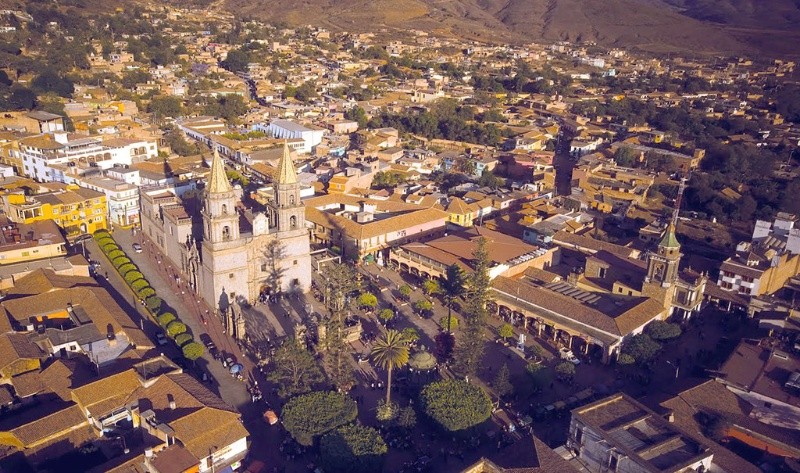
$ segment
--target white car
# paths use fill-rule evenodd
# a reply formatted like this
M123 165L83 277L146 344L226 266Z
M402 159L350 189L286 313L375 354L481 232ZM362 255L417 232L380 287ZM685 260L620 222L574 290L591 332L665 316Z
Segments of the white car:
M576 365L580 364L580 361L569 348L559 348L559 354L561 359L566 360Z
M142 246L138 243L133 243L132 247L136 253L142 253Z

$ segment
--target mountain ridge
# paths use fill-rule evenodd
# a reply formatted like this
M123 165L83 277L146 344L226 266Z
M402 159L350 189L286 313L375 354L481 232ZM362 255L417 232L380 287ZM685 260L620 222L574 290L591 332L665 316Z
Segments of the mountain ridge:
M653 52L677 52L762 54L769 51L778 56L800 56L800 33L797 26L800 22L800 3L793 0L776 0L767 6L757 0L407 0L400 2L385 0L270 0L226 0L227 9L239 15L269 21L284 21L293 26L308 24L344 31L406 30L413 29L491 42L558 41L593 41L606 46L631 47Z

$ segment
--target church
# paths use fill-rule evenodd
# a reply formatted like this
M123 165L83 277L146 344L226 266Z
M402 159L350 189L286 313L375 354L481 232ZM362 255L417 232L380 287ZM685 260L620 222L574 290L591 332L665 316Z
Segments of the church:
M179 270L187 284L211 306L224 311L232 302L253 304L261 295L309 291L311 283L311 263L309 234L305 222L305 208L300 199L300 187L288 147L285 144L274 181L274 197L265 209L248 208L242 201L242 189L229 183L222 159L215 150L212 160L210 174L202 194L198 194L201 209L195 211L188 203L189 194L182 199L169 187L141 191L142 219L142 230L166 255L172 268Z

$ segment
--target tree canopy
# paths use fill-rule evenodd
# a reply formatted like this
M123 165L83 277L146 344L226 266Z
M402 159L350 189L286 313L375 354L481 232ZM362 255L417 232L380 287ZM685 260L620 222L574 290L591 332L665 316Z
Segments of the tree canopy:
M637 364L645 364L654 358L661 348L660 344L652 339L648 334L639 334L630 338L623 346L622 353L627 355L634 359Z
M448 431L460 431L481 424L489 418L492 408L492 404L488 395L479 387L462 380L451 379L431 383L424 387L421 394L423 404L426 414Z
M294 439L302 445L312 445L315 437L326 433L338 427L353 421L357 415L357 405L355 401L345 394L333 392L312 392L291 398L284 407L282 413L282 421L284 426Z
M278 385L278 394L284 398L311 391L314 385L321 382L324 378L312 354L303 347L295 340L289 338L277 350L272 359L271 368L267 378Z
M679 337L683 333L679 324L662 321L653 321L645 327L645 332L654 340L658 340L660 341L673 339Z
M350 425L342 426L322 437L320 444L320 461L326 472L361 473L369 473L377 471L381 471L384 457L389 449L377 429L356 424Z

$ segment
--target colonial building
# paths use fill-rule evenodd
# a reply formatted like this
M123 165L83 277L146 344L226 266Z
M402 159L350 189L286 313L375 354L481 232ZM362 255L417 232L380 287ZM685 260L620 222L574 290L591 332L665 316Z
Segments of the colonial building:
M188 195L185 202L165 188L142 192L143 232L161 248L175 267L180 269L190 285L212 306L224 309L233 302L254 302L261 293L307 291L311 283L311 262L308 231L305 224L305 208L300 199L300 185L287 147L284 147L284 154L279 163L275 182L274 199L269 203L265 212L256 212L243 206L241 199L241 189L233 187L228 180L222 160L216 150L213 156L210 175L202 200L202 210L194 213ZM201 223L201 229L193 227L193 222Z

